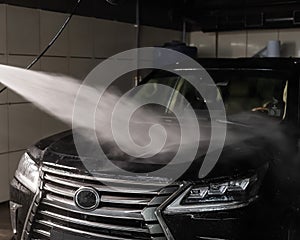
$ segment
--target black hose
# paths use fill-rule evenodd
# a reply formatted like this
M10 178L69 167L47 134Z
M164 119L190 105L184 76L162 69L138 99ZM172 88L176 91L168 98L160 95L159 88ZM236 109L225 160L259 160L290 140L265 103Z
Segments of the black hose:
M30 69L36 63L50 48L55 42L64 30L75 13L81 1L82 0L77 0L77 1L70 14L66 19L65 21L59 30L55 35L53 38L41 53L26 67L26 69ZM0 90L0 94L1 93L8 87L5 87Z

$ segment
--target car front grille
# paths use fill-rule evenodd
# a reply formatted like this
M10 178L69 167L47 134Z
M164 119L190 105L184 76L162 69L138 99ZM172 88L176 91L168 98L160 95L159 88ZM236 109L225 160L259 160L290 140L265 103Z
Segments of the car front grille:
M38 205L34 215L29 219L30 227L29 235L31 239L50 239L51 234L57 233L68 233L75 236L80 236L89 239L113 239L117 240L140 239L144 239L161 240L166 239L164 232L155 213L158 207L162 205L179 187L173 184L166 187L156 188L160 190L150 190L149 186L163 186L161 182L149 182L140 183L136 180L131 182L127 180L117 180L118 188L111 188L101 183L98 178L90 176L77 174L55 167L43 166L42 171L42 175L41 193ZM98 208L92 211L86 211L77 207L73 199L76 191L82 186L87 186L95 188L101 196L101 203ZM106 177L106 182L111 180ZM115 178L110 179L115 182Z

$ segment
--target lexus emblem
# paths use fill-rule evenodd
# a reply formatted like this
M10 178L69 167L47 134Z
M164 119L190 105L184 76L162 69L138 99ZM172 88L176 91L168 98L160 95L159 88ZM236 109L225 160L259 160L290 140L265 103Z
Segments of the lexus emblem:
M95 189L91 187L81 187L75 192L74 199L76 206L84 210L94 210L99 207L100 201L100 196L96 189Z

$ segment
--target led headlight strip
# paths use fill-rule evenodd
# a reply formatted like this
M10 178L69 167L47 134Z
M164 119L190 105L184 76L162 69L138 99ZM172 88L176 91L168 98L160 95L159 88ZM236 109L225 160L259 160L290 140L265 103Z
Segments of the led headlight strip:
M223 210L238 208L246 206L257 198L257 192L258 188L256 186L257 180L256 176L242 178L220 182L208 183L197 185L193 185L189 187L174 201L165 209L164 213L167 214L185 213L194 212L201 212Z

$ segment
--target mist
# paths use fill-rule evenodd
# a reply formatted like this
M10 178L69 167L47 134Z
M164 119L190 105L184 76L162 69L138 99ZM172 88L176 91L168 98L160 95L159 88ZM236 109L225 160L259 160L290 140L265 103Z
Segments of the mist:
M105 92L99 100L99 93L102 89L100 78L97 88L85 85L79 80L67 76L33 71L4 65L0 65L0 82L7 87L30 101L40 109L65 122L71 127L75 126L82 129L83 137L91 139L90 133L95 131L102 143L117 143L118 148L110 146L109 154L114 157L119 157L125 153L132 158L143 158L152 161L163 161L166 165L170 159L150 158L160 153L171 153L175 155L180 145L183 150L189 151L191 145L196 145L200 150L197 154L204 155L207 148L201 149L201 145L207 145L211 138L210 126L206 127L208 120L197 119L198 131L193 121L189 122L188 119L195 119L195 115L187 115L183 125L166 123L158 112L139 108L140 103L134 101L128 96L120 101L121 96L119 92L110 90ZM227 124L228 128L225 146L239 143L241 147L245 140L258 136L268 140L275 147L288 157L293 150L286 137L285 130L280 126L279 121L263 115L244 112L229 116L228 122L219 122L220 128ZM94 116L89 116L87 109L98 103ZM80 115L74 118L74 103ZM230 126L240 126L240 131L232 131ZM201 139L197 139L197 135L201 127ZM78 97L79 90L84 93ZM139 111L131 111L136 108ZM183 138L184 133L187 137Z
M129 116L130 110L139 108L139 103L127 98L120 102L120 94L116 91L106 91L104 95L99 100L99 90L103 90L100 84L97 88L85 85L79 80L63 75L51 74L14 67L4 65L0 65L0 82L18 94L22 96L42 110L61 120L66 123L71 127L74 126L91 131L95 130L102 142L113 142L117 140L118 147L131 156L144 158L152 156L163 151L176 152L181 139L180 130L174 128L167 131L162 127L163 123L160 116L154 112L149 110L145 111L140 109L134 112L134 120ZM149 125L147 129L137 129L132 131L132 136L129 136L124 130L132 121L140 123L146 123ZM96 103L99 103L95 112L95 116L88 116L87 110ZM192 137L181 143L187 146L196 140ZM81 116L74 118L74 103ZM77 96L79 90L85 94ZM118 108L114 110L113 108L118 102ZM114 124L114 133L110 130ZM190 128L190 133L195 130ZM111 120L113 114L114 121ZM114 148L110 150L114 153ZM85 137L89 138L88 133Z

